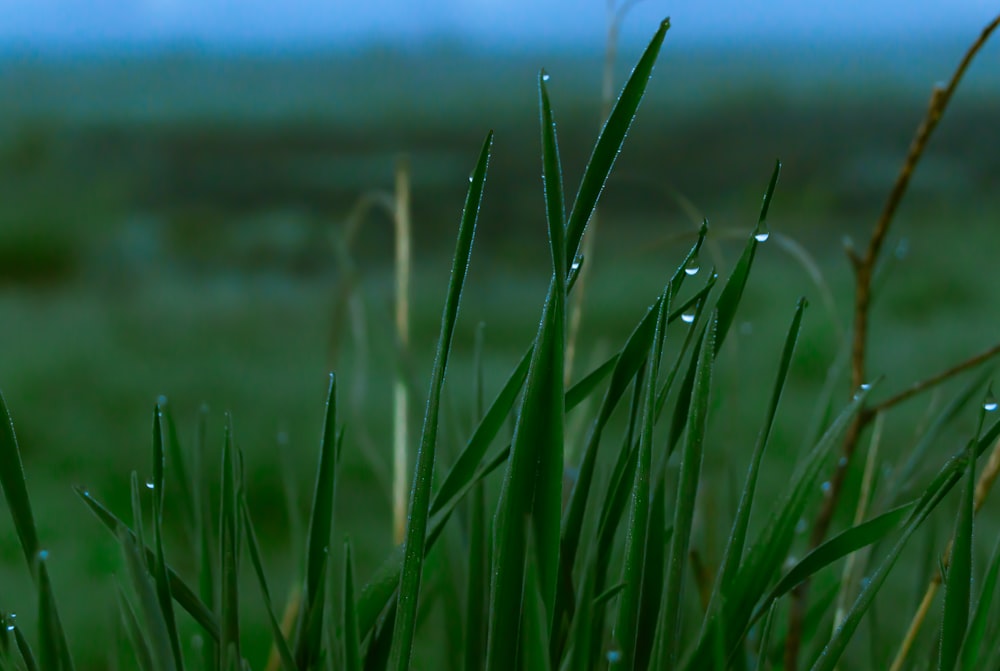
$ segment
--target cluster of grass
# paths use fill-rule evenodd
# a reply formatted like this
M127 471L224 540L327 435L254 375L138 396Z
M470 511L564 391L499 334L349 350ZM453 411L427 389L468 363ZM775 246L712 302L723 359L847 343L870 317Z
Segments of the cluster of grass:
M757 489L766 451L793 360L806 304L795 304L772 378L743 391L769 398L717 569L703 565L695 548L706 457L713 458L707 438L717 357L734 324L759 246L772 238L766 221L781 166L775 165L755 227L727 279L701 267L707 225L620 348L573 385L566 383L567 302L584 266L580 243L638 108L669 25L664 21L635 67L595 144L574 201L568 208L546 73L539 76L543 186L552 276L535 338L491 404L481 402L479 423L446 471L436 455L444 385L494 139L487 136L472 174L457 240L410 493L403 541L364 585L356 583L351 543L334 540L334 504L347 430L338 421L337 379L331 375L310 517L302 539L301 584L283 615L273 598L250 510L243 455L227 427L218 488L207 481L205 444L184 450L167 406L158 403L152 418L152 479L131 481L131 524L103 503L97 493L79 488L80 499L120 542L126 574L118 593L121 641L108 646L109 667L150 670L250 668L242 653L241 614L249 597L239 579L247 557L268 614L275 652L268 669L410 669L417 638L453 639L456 664L468 669L631 668L669 669L766 668L781 655L784 637L803 644L813 669L836 669L905 549L952 490L958 490L952 543L937 575L946 588L940 634L908 658L914 641L903 642L899 662L945 669L995 669L1000 660L997 612L991 607L1000 568L1000 548L994 550L981 583L973 567L975 514L1000 465L991 459L977 483L977 461L1000 437L1000 421L986 421L998 406L980 374L922 430L890 480L876 483L875 466L880 420L904 394L876 404L868 401L874 385L862 380L842 408L836 405L833 384L816 400L822 421L782 492L773 497ZM48 570L49 558L37 531L19 450L6 404L0 400L0 480L38 598L37 640L31 643L14 617L0 613L0 668L71 670L73 662ZM792 550L804 519L820 499L833 500L838 490L823 475L847 466L836 450L845 438L851 450L867 426L874 425L865 482L853 523L796 560ZM786 597L845 557L844 580L784 628L779 620ZM977 429L924 483L915 470L951 421L974 409ZM567 481L566 413L586 407L591 422L584 449ZM431 571L431 551L448 542L451 572ZM171 544L164 523L166 513L178 515L186 540ZM830 380L841 380L848 357L830 360ZM442 609L449 629L445 636L430 631ZM856 259L862 277L875 263L877 253ZM495 480L500 484L493 515L488 505ZM982 363L978 356L954 372Z

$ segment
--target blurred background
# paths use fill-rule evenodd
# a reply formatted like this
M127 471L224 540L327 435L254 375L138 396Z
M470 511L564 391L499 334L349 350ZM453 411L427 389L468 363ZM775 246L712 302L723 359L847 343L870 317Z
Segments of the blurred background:
M126 518L130 471L148 477L151 412L158 395L167 395L185 444L194 440L198 408L207 403L208 454L214 461L228 410L247 458L251 505L268 545L276 592L283 595L297 572L285 499L300 513L308 508L328 370L338 369L348 438L340 500L363 580L391 546L390 497L391 381L400 364L412 381L411 424L419 426L453 245L469 173L487 129L496 129L495 147L451 373L444 455L454 454L472 425L470 398L473 332L484 321L486 396L497 391L533 335L550 275L539 170L537 72L548 70L569 194L573 193L600 126L609 25L620 27L612 72L615 92L664 15L673 21L640 114L605 193L587 287L576 377L619 346L709 218L711 264L728 271L753 223L775 157L785 165L769 221L778 244L763 245L720 380L718 410L728 418L714 438L742 464L763 410L763 394L741 395L742 385L770 378L797 295L813 302L773 450L789 463L800 448L816 393L848 327L853 283L843 251L845 238L864 246L936 82L948 79L966 48L997 10L994 2L639 1L626 12L601 0L372 2L166 0L0 0L0 386L13 415L41 528L73 641L84 647L118 617L113 606L93 608L121 563L114 543L74 496L69 485L84 484ZM917 173L888 243L893 263L876 306L870 367L891 393L996 343L1000 329L992 272L1000 239L1000 44L993 43L973 63ZM392 221L378 206L359 217L358 203L391 194L400 156L410 167L414 256L410 351L399 365L393 328ZM30 613L34 602L10 521L0 517L0 608ZM909 404L886 429L903 440L941 396ZM359 225L349 253L344 253L345 225ZM956 430L956 449L972 425L972 416ZM268 637L260 636L249 652L263 655Z

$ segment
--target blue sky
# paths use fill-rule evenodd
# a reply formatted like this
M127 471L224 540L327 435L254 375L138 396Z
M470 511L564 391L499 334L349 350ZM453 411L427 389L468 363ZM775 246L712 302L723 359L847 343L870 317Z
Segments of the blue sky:
M182 44L224 48L283 49L296 47L351 47L363 42L390 40L417 47L458 39L489 46L521 47L554 40L569 46L596 44L602 39L606 13L606 0L360 0L348 3L342 0L0 0L0 47L51 49ZM670 39L687 44L730 42L754 43L759 40L819 43L904 41L973 35L997 12L996 0L675 0L644 0L635 7L625 24L626 40L646 39L662 16L670 15L675 29Z

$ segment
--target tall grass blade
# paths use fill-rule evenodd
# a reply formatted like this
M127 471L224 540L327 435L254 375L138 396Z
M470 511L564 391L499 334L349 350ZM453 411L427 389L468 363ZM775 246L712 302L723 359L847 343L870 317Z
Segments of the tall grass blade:
M526 544L528 534L532 534L536 550L539 587L548 622L554 619L558 566L563 472L565 321L566 278L556 245L562 242L561 222L549 219L550 245L554 264L552 280L545 302L524 392L518 411L510 458L503 482L496 517L496 533L487 660L487 669L510 669L517 664L517 644L522 617L521 605L525 589ZM558 196L558 188L547 185L546 199ZM547 206L547 213L558 217L558 204ZM543 121L543 134L552 128L550 122ZM543 148L543 164L553 161L545 157ZM553 174L546 181L558 181Z
M800 298L787 334L779 364L777 375L763 425L760 431L755 445L743 490L740 496L736 514L710 600L703 627L708 624L709 615L716 611L723 590L728 588L734 579L743 556L750 515L756 491L761 461L764 454L784 388L801 325L804 310L807 304L804 298Z
M441 394L463 287L467 274L494 134L490 131L483 145L469 186L461 221L435 359L420 445L417 454L408 517L393 639L390 654L390 668L402 671L408 669L413 642L429 512Z
M486 638L488 629L489 607L490 531L486 509L484 485L480 483L473 490L471 500L471 511L468 536L468 561L465 618L464 668L468 671L478 671L482 669L486 654Z
M163 505L165 493L165 463L163 413L159 403L153 412L153 478L152 482L154 550L155 561L152 566L152 575L160 607L170 640L177 671L183 671L183 658L173 608L173 601L166 569L166 563L163 545Z
M548 617L540 583L537 556L535 549L534 537L530 533L527 538L525 580L524 629L523 636L524 642L521 648L521 668L536 671L550 671L552 666L549 654Z
M166 457L170 463L170 468L165 476L170 485L177 488L187 531L192 542L197 542L198 534L198 526L196 496L194 488L200 481L197 477L189 476L183 449L179 438L175 420L166 397L160 397L157 402L163 433L164 447L166 451Z
M688 560L688 553L696 499L700 477L715 355L717 351L716 342L719 315L717 309L709 319L701 346L692 394L691 414L687 436L682 454L676 501L674 507L673 531L668 559L664 589L662 628L663 646L667 656L668 668L674 668L678 655L684 569Z
M308 668L319 659L322 643L316 636L322 629L323 607L326 602L326 596L321 586L326 584L325 573L329 558L330 539L332 531L338 459L336 376L330 373L317 472L309 523L306 552L306 573L295 637L295 658L301 668ZM321 619L310 635L309 620L313 613Z
M126 568L136 596L144 625L144 630L152 654L153 668L157 671L171 671L177 666L167 626L160 609L158 597L139 548L135 541L135 537L123 529L119 529L118 538L124 554Z
M342 620L344 644L344 671L362 671L362 661L355 606L354 569L350 542L345 540L344 555L344 567L343 606Z
M961 665L962 671L973 671L977 668L990 617L991 607L995 600L996 590L1000 573L1000 538L999 536L990 558L987 571L983 579L979 597L961 653Z
M235 447L232 442L232 429L231 420L227 417L223 449L219 532L220 536L219 549L220 553L219 562L221 591L220 600L220 656L222 670L240 666L239 593L239 561L237 497L237 477Z
M142 671L152 671L156 668L153 662L153 658L138 618L131 604L126 597L119 586L117 592L119 607L126 635L135 657L138 668Z
M40 550L37 557L38 597L39 644L41 668L46 670L61 671L71 671L74 667L60 619L57 611L55 598L47 568L48 551Z
M281 625L275 612L263 566L259 544L245 499L240 500L241 517L250 558L253 567L258 581L275 644L284 671L298 671L292 650L282 630Z
M216 643L220 637L220 627L216 616L174 570L167 565L167 573L173 598L204 630ZM74 487L76 492L91 511L112 534L118 535L119 528L131 538L138 545L137 534L101 503L86 488ZM146 547L145 552L146 561L151 564L155 559L151 550Z
M26 671L39 671L39 667L34 654L29 643L22 633L20 627L15 627L13 631L17 647Z
M650 372L646 380L645 405L638 450L637 465L634 473L625 544L625 554L622 578L624 588L618 601L618 613L614 633L614 640L621 652L621 664L626 668L633 667L641 597L645 589L644 571L660 570L646 564L647 536L649 532L650 504L650 484L652 465L652 448L657 382L665 332L670 291L668 286L662 295L651 349L649 353Z
M972 457L975 441L970 441L968 462L965 478L966 482L958 513L952 546L951 560L945 580L944 614L942 619L940 644L939 671L952 671L959 660L960 649L968 628L971 594L973 543L973 527L975 488L975 466L976 460Z
M32 576L36 577L36 558L40 548L26 483L22 461L11 417L5 399L0 392L0 482L3 488L5 498L12 517L21 548Z
M576 256L585 228L593 212L642 99L670 23L666 18L661 24L630 75L600 134L585 170L576 198L567 222L566 241L566 262L568 266Z

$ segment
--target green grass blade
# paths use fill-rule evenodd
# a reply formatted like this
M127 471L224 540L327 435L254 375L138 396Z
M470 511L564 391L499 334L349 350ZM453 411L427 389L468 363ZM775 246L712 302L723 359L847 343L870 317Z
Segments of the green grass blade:
M124 554L127 572L138 600L144 626L144 631L152 653L153 668L157 671L170 671L176 667L176 663L167 626L163 618L155 588L147 570L147 566L133 534L124 529L119 529L118 538Z
M57 671L71 671L74 667L62 625L57 611L55 598L47 568L48 551L40 550L37 557L38 595L39 641L41 669Z
M435 359L420 445L417 453L408 516L394 633L390 655L390 668L405 671L409 666L416 621L417 608L424 554L425 538L429 512L441 394L463 287L466 279L492 144L493 135L491 131L485 140L472 176L462 216Z
M722 590L730 585L736 574L743 555L750 515L756 491L760 465L770 434L784 388L801 325L802 318L806 303L805 299L800 299L798 303L786 337L770 402L766 412L764 423L758 436L751 459L743 490L740 497L734 522L724 552L720 570L717 575L703 627L708 624L708 616L716 611Z
M666 485L664 479L658 479L652 501L645 555L645 565L643 575L643 591L640 601L640 608L635 651L635 667L642 669L649 668L656 633L659 623L659 616L665 576L663 570L666 565L666 552L669 547L673 529L667 527L666 516Z
M769 646L771 628L774 617L776 603L772 603L767 612L762 626L755 669L757 671L764 671L767 663L767 650Z
M599 386L616 367L620 354L617 352L581 379L567 390L566 399L566 405L567 411L576 406L588 397L595 393Z
M15 627L13 631L17 647L26 671L39 671L39 667L29 643L21 631L20 627Z
M198 530L197 507L193 485L200 481L195 477L189 477L189 473L173 415L166 397L161 397L157 403L161 416L165 437L166 458L170 460L170 468L166 474L166 478L172 487L176 487L183 512L184 518L191 542L197 542Z
M153 477L152 484L153 504L154 562L152 566L152 575L164 620L170 639L177 671L183 671L183 658L175 619L163 545L163 505L165 493L165 463L163 413L161 408L158 404L153 413Z
M240 503L243 526L251 563L257 577L275 644L284 671L298 671L292 651L281 629L281 625L275 613L263 566L259 544L247 505L244 499Z
M219 531L220 535L220 549L219 565L221 590L220 601L220 650L221 668L228 669L232 665L239 666L240 654L239 621L239 563L236 464L235 448L232 442L232 429L231 422L227 417L222 458L222 472Z
M624 588L618 602L618 615L614 630L614 639L621 653L621 664L626 668L633 667L641 596L645 588L643 577L645 565L650 513L650 484L652 465L652 449L656 394L656 389L666 324L666 315L669 309L669 286L661 297L652 346L649 354L650 372L646 379L645 404L638 450L637 464L633 478L632 490L627 529L623 576Z
M136 662L140 671L154 671L155 667L153 661L152 655L149 648L139 620L131 604L126 597L119 586L117 592L119 608L128 641L136 658Z
M168 566L167 571L172 595L177 602L204 630L214 641L218 641L220 637L220 625L214 614L174 570ZM91 511L111 533L117 535L119 527L138 545L138 539L136 533L101 503L86 488L74 487L76 492ZM146 547L146 561L151 563L155 560L150 549Z
M565 337L565 282L554 275L547 295L524 394L519 407L510 457L502 486L496 518L496 534L487 669L509 669L516 665L516 645L521 618L527 534L533 534L538 556L538 579L549 622L554 617L556 588L558 577L559 537L562 501L564 406L563 372Z
M471 511L468 538L468 559L465 622L464 668L468 671L480 671L486 656L486 638L488 627L490 548L490 532L485 500L484 484L478 484L473 491L471 499Z
M344 644L344 671L362 671L362 662L355 604L354 572L350 541L345 541L344 557L343 611L342 616Z
M522 664L520 668L536 671L548 671L552 668L549 654L548 615L541 588L537 557L533 536L529 533L526 552L524 620L523 643L521 650Z
M615 161L621 149L644 93L670 23L667 18L661 24L628 79L600 134L586 168L567 224L566 241L566 264L570 265L577 254L585 228L596 206Z
M336 376L330 373L321 439L319 459L311 509L306 552L306 574L297 624L295 643L295 658L301 668L308 668L319 659L322 643L314 633L322 630L323 607L326 602L326 596L320 585L326 585L325 572L329 556L330 538L332 533L338 456L337 422ZM313 612L321 621L311 635L307 620Z
M994 602L996 590L1000 573L1000 538L999 536L990 558L987 571L982 582L982 587L961 653L961 667L963 671L975 671L980 656L990 617L991 606Z
M927 490L908 520L901 536L872 575L870 580L863 588L842 622L820 654L811 671L834 671L838 664L861 620L867 612L903 550L915 531L919 528L933 509L937 507L955 481L949 480L944 482L932 484Z
M566 217L563 190L563 177L555 126L547 84L549 77L543 69L538 76L542 155L542 171L543 189L554 273L565 297L566 290L567 267L569 263L566 253L565 233Z
M40 548L26 483L22 461L11 417L4 397L0 392L0 484L3 488L5 498L12 517L21 548L32 576L36 576L36 558Z
M683 576L688 559L688 551L703 457L703 446L707 425L712 375L716 350L716 335L719 317L716 310L709 320L702 343L692 394L691 414L688 432L682 454L676 501L674 508L673 532L667 566L662 624L663 646L667 653L668 669L675 666L678 654L682 600Z
M891 510L841 532L811 551L791 568L772 589L758 608L758 614L762 615L771 602L775 601L789 592L796 586L827 566L851 553L880 541L893 531L899 528L916 506L915 501Z
M975 460L972 456L975 444L972 440L969 447L969 457L965 477L966 483L958 513L952 546L951 561L946 575L945 584L944 613L941 627L939 671L952 671L959 659L960 650L968 628L971 593L973 545L973 527L975 488Z

